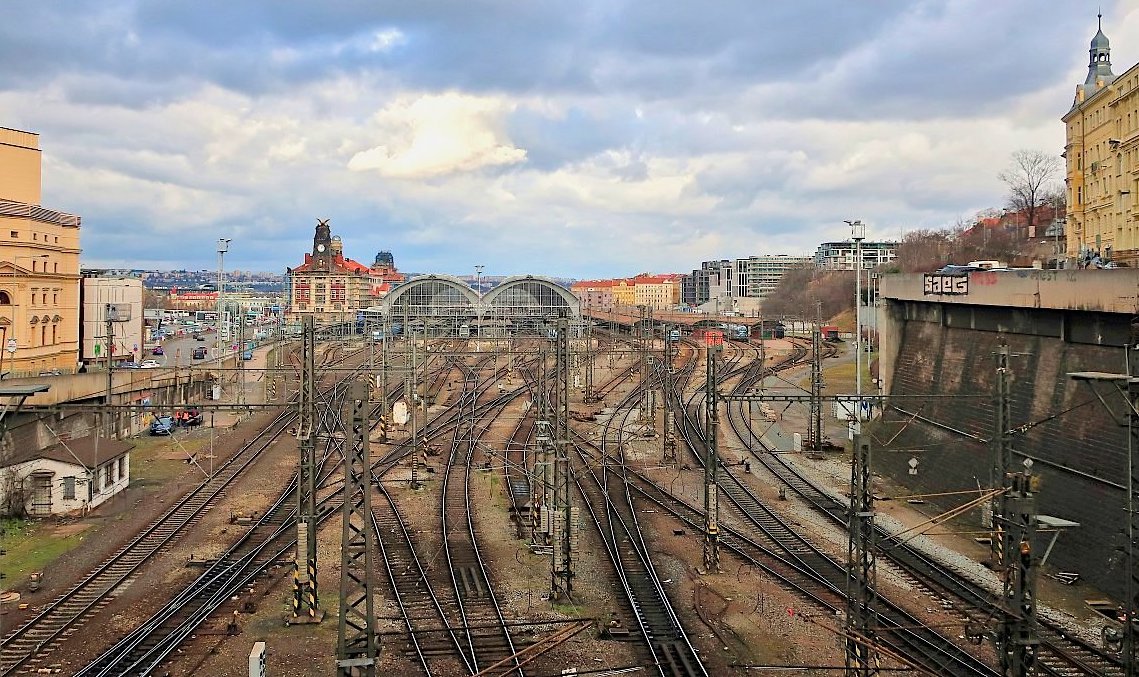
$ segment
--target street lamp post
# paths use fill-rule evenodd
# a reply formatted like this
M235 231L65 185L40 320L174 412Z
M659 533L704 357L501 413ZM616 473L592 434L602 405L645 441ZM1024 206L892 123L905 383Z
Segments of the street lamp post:
M228 250L228 246L231 241L231 238L219 238L217 242L218 266L217 299L217 318L215 324L215 358L219 360L218 366L221 367L222 327L224 322L224 280L223 273L224 255Z
M855 247L855 259L854 263L856 279L855 284L855 341L856 363L856 393L858 400L858 407L856 411L856 418L861 416L862 375L861 366L862 359L861 334L861 289L862 267L862 242L865 238L865 226L860 220L846 221L852 228L852 237Z

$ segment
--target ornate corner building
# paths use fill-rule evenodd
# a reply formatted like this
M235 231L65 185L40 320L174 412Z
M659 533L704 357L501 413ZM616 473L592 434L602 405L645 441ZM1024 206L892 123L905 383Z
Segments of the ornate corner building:
M44 371L75 372L79 356L80 216L41 207L41 154L38 134L0 127L0 352L0 372L7 372L11 377L34 376Z
M1066 130L1066 143L1064 152L1068 234L1066 255L1073 259L1091 250L1107 259L1133 266L1139 265L1139 64L1134 65L1117 77L1112 73L1109 40L1103 32L1101 15L1099 29L1090 43L1088 71L1084 83L1077 85L1071 109L1062 117Z
M302 264L287 270L289 289L287 315L295 320L307 315L312 316L317 325L355 320L356 312L376 305L396 285L405 281L405 276L397 271L391 252L383 251L378 253L373 264L369 266L345 257L341 237L332 235L327 220L322 220L316 226L311 253L306 253Z

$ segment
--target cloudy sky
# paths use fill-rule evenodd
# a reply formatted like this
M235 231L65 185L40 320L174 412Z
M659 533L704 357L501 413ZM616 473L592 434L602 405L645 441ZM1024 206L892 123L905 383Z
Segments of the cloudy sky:
M401 270L466 274L483 263L487 274L533 273L579 277L690 270L704 260L764 254L813 252L819 242L849 235L844 219L862 218L873 237L896 238L907 229L944 226L1005 199L998 175L1015 149L1063 150L1062 116L1085 73L1098 2L1023 0L861 1L675 0L354 0L296 1L5 0L0 32L0 125L40 133L45 207L82 215L84 266L213 268L216 237L233 237L226 268L282 271L309 250L316 218L329 218L350 257L370 262L378 249L391 249ZM1102 2L1117 75L1139 60L1139 2Z

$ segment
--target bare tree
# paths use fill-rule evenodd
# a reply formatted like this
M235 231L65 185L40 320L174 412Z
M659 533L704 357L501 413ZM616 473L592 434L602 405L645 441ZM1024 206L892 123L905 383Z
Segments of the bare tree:
M1017 232L1021 240L1034 231L1037 210L1044 205L1049 186L1059 167L1058 158L1038 150L1022 149L1014 152L1008 169L998 174L998 178L1008 186L1009 191L1007 202L1010 209L1026 214L1026 227L1023 233Z

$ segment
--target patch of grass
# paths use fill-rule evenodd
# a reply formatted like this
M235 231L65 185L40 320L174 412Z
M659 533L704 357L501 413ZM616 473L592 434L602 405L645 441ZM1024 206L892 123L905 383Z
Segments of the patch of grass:
M180 438L176 441L162 437L143 437L135 440L136 446L131 453L131 484L145 485L162 482L174 478L183 472L187 465L186 454L198 454L200 463L206 461L200 457L208 452L209 438ZM177 453L178 458L173 457Z
M572 616L578 616L582 615L584 611L584 607L580 605L557 603L551 603L551 609L562 614Z
M0 542L5 553L0 559L0 571L4 571L10 585L21 585L31 572L42 571L55 560L80 544L84 538L82 533L60 536L55 535L52 524L22 520L8 519L3 521L3 536Z

